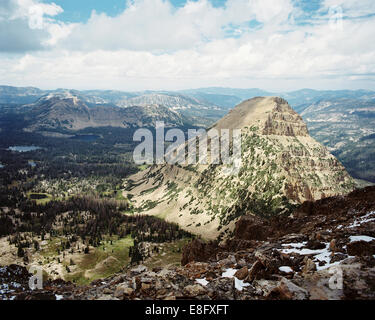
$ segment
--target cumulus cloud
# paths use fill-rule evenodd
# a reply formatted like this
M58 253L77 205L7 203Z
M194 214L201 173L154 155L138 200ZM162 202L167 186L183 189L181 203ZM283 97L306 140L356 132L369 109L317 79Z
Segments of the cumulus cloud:
M63 32L64 24L55 21L51 17L55 16L62 12L62 8L53 3L51 4L42 3L37 0L2 0L0 3L0 52L22 52L45 49L47 45L55 44L59 38L66 36L66 32Z
M292 0L232 0L227 1L225 7L214 8L209 0L188 1L185 6L177 9L168 1L160 0L135 0L129 2L123 13L116 17L110 17L103 13L98 14L94 11L87 23L76 24L64 42L64 46L74 50L93 50L97 49L108 50L117 50L122 49L164 51L185 49L224 37L226 30L231 29L241 31L246 23L256 19L259 23L275 24L285 22L293 10Z
M110 17L103 13L99 15L94 11L86 24L77 24L63 44L71 49L92 50L98 49L109 50L129 49L134 50L161 50L165 51L188 48L195 45L199 45L204 39L212 39L222 35L220 24L224 10L215 8L206 0L195 2L188 2L183 8L175 9L168 1L158 0L137 0L128 3L127 7L122 14L116 17Z
M120 15L113 17L93 12L88 22L67 25L47 17L43 28L32 31L49 32L49 37L43 40L51 49L21 56L10 56L0 59L0 82L16 84L39 85L44 87L100 88L131 90L144 89L175 89L214 85L248 87L262 87L274 90L307 87L328 88L339 87L352 88L360 86L367 88L372 87L375 70L375 43L370 41L375 27L375 17L369 16L359 19L345 19L341 28L333 28L330 22L329 7L342 4L343 14L357 16L370 9L372 1L364 0L361 7L354 1L326 0L314 17L311 13L306 24L297 19L303 15L293 0L228 0L224 6L214 8L209 0L188 1L182 8L173 7L169 1L155 0L133 0ZM42 14L53 16L61 11L53 6ZM250 25L255 21L259 25L255 28ZM23 22L28 23L28 18L23 16Z

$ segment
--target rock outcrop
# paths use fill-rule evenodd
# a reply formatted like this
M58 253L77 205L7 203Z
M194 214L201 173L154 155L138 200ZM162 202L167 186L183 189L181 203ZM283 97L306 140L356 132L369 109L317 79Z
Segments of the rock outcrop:
M291 212L296 206L307 200L311 201L335 195L345 194L353 190L354 182L336 158L329 153L327 149L310 137L305 124L302 119L288 104L284 99L273 97L263 98L259 97L245 101L229 112L226 116L212 127L218 130L229 129L230 133L235 129L241 129L242 147L241 166L236 174L227 174L233 167L224 164L170 165L155 165L129 179L129 193L134 195L138 211L148 214L156 215L178 224L192 233L196 233L207 239L215 239L219 236L228 237L234 228L234 223L241 215L251 214L270 217ZM267 228L261 227L259 233L267 236ZM180 147L186 149L186 144ZM211 153L209 148L209 159Z
M199 239L195 239L189 243L185 248L183 252L181 263L183 265L185 265L193 261L198 262L202 261L206 261L213 255L218 251L218 245L216 242L212 242L206 243Z

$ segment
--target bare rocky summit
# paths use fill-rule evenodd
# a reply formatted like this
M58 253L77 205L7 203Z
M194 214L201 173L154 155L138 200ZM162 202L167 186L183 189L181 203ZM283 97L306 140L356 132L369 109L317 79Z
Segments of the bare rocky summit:
M257 97L243 102L233 109L222 119L212 127L216 129L241 129L242 143L242 165L237 175L227 175L223 172L227 165L167 165L155 165L146 170L135 175L129 179L129 193L133 195L139 212L158 216L178 224L189 231L208 239L215 239L219 236L226 237L234 230L235 223L243 214L252 214L260 216L272 216L291 213L294 207L306 201L310 201L350 192L354 187L354 182L340 162L322 145L309 136L307 128L301 117L290 107L286 100L276 97Z

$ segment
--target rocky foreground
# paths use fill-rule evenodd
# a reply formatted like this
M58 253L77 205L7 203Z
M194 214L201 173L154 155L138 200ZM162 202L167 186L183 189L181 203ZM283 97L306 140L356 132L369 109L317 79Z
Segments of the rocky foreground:
M169 268L148 270L145 266L139 265L107 279L97 280L88 286L80 287L61 281L45 281L43 290L28 290L29 275L26 268L14 265L0 268L0 299L31 300L36 299L69 300L73 299L94 300L161 299L165 300L188 299L214 300L219 299L256 299L260 300L289 299L375 299L375 187L369 187L364 189L355 191L346 196L328 198L313 202L306 202L289 217L276 217L268 220L248 215L243 217L238 221L232 238L224 243L206 243L198 239L192 241L183 251L182 266Z

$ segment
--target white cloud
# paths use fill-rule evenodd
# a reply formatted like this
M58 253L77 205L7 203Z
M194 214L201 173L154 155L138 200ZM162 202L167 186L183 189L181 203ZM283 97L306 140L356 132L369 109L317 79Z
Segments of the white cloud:
M293 6L291 0L282 0L278 1L268 0L254 0L249 2L252 10L256 15L256 19L261 22L268 23L278 23L286 21L293 10Z
M71 27L64 24L51 18L63 12L62 8L53 3L51 4L42 3L38 0L1 0L0 7L0 52L21 52L44 49L49 46L55 44L61 38L66 36Z
M175 8L168 1L156 0L135 0L119 16L112 17L94 12L87 23L67 25L48 18L44 29L50 35L43 41L52 49L20 56L8 56L0 59L0 83L34 85L43 87L100 88L131 90L142 89L170 89L216 85L246 87L262 87L274 89L309 87L371 87L373 83L371 74L375 74L375 43L370 41L375 25L375 18L344 20L342 29L333 29L329 23L328 7L343 2L331 0L326 0L321 12L326 10L325 16L318 18L314 24L299 25L292 19L301 13L290 0L271 1L267 0L228 0L225 7L214 8L208 0L191 1L181 8ZM365 10L349 0L350 6L343 8L355 14ZM254 30L248 26L248 22L255 19L264 25ZM42 12L51 16L61 12L56 6ZM239 30L235 36L228 36L228 30Z
M243 24L255 19L262 23L269 23L273 25L286 22L293 9L291 0L280 0L276 1L270 0L228 0L224 8L214 8L209 0L188 1L184 7L177 9L172 6L169 1L159 0L135 0L130 2L122 14L116 17L110 17L103 13L97 14L94 10L88 23L75 25L71 33L63 44L73 50L93 50L97 49L112 50L126 49L137 50L143 50L164 51L184 49L221 38L225 35L224 28L232 28L240 30Z
M28 20L29 26L32 29L43 29L48 23L48 16L50 17L55 16L63 12L63 9L59 6L53 3L51 4L41 3L37 0L14 0L15 4L16 4L15 9L11 14L10 18L11 20L15 19L24 18Z
M92 50L98 49L111 50L127 49L138 50L160 50L165 51L186 48L200 44L203 39L217 36L221 33L218 23L222 14L222 10L213 8L209 2L205 0L194 3L189 3L183 8L176 10L169 2L160 0L137 0L128 4L128 6L124 12L116 17L110 17L103 13L99 14L93 12L89 21L85 24L77 24L63 45L71 49Z
M322 8L327 11L330 8L341 7L342 10L345 11L346 15L352 17L356 17L360 16L367 15L370 13L375 14L375 1L371 0L359 0L361 1L355 0L324 0Z

